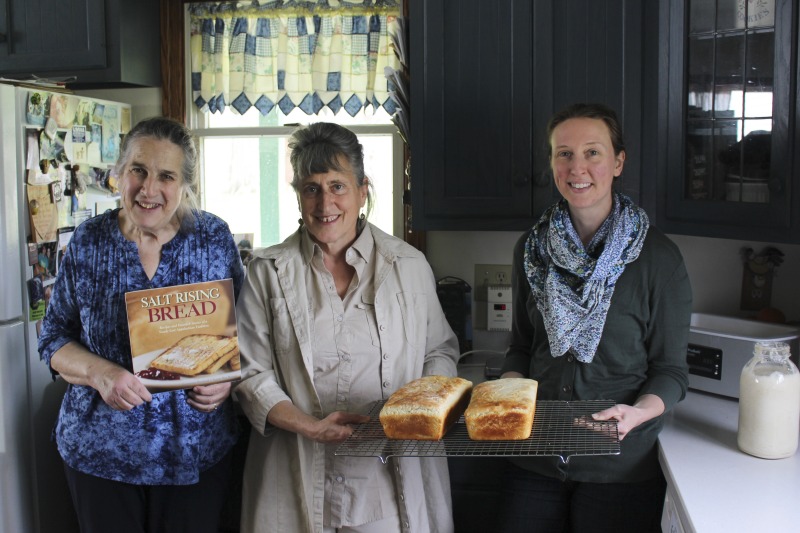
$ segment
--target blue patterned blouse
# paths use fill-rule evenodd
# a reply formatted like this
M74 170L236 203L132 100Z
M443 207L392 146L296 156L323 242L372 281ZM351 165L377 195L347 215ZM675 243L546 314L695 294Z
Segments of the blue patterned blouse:
M214 215L199 211L193 231L179 234L163 246L161 260L153 279L148 279L141 264L136 244L125 239L119 228L117 209L89 220L79 226L69 243L58 274L39 340L39 352L48 366L54 353L70 341L77 341L94 353L132 369L124 294L129 291L232 278L237 298L244 276L239 253L226 223ZM102 478L143 485L180 485L197 483L200 473L217 463L235 443L238 429L230 400L213 413L201 413L188 406L184 391L154 393L153 400L128 411L117 411L108 406L96 390L87 386L68 385L54 432L59 451L67 465L79 471Z

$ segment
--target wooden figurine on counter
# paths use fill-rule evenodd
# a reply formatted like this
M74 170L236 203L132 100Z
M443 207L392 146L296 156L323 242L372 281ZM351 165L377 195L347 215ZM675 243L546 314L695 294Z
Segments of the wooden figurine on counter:
M772 280L776 269L783 261L784 254L776 248L769 247L757 255L752 248L743 248L742 253L744 266L743 271L741 302L740 306L742 310L760 311L771 308ZM770 318L768 315L769 321L784 321L776 319L780 311L773 310L776 317Z

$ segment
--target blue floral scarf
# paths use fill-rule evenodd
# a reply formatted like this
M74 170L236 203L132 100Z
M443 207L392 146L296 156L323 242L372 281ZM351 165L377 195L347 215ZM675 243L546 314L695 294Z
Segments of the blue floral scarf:
M537 306L543 317L552 355L557 358L571 349L580 362L591 363L601 337L616 282L627 264L636 260L640 254L649 226L649 220L645 212L624 195L615 193L612 212L595 234L588 246L584 247L572 224L565 199L548 209L531 230L524 252L524 268Z

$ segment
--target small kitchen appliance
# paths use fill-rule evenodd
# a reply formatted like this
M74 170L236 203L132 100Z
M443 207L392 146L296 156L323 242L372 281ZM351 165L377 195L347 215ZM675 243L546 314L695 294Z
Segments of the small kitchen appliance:
M741 372L744 366L752 358L754 344L758 342L783 342L788 344L795 364L800 350L800 330L790 326L709 314L692 313L687 358L689 366L689 388L722 395L738 399Z

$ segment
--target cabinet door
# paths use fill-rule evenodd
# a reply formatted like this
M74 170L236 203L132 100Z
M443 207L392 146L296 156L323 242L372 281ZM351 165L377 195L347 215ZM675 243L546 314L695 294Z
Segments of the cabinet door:
M412 224L413 229L502 229L508 219L520 219L524 228L532 216L533 165L532 144L533 77L550 73L534 71L532 51L535 38L533 3L528 0L426 0L410 3L411 48L412 120L411 156Z
M668 77L662 87L665 92L662 118L667 127L666 141L662 154L666 172L662 177L659 223L666 231L715 237L784 242L800 242L796 210L798 194L793 186L793 125L796 121L795 54L793 22L796 17L796 2L789 0L680 0L664 2L663 13L669 22L662 47L668 59Z
M594 0L497 0L422 0L410 3L412 112L411 156L412 226L416 229L485 230L523 230L530 227L545 208L558 199L549 166L549 150L544 128L553 112L575 102L602 102L614 108L623 124L629 154L618 189L638 201L642 161L642 44L644 13L641 2L598 2Z
M0 0L0 74L15 74L26 75L66 69L99 68L106 66L106 51L104 25L104 0Z

